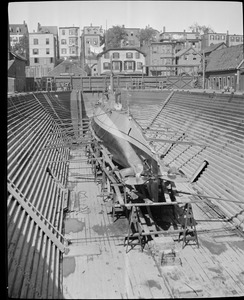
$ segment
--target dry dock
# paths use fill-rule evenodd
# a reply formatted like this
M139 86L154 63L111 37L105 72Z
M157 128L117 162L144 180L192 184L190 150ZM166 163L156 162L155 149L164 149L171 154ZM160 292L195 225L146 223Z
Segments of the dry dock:
M238 296L244 294L244 239L231 223L222 221L220 215L205 203L193 204L194 216L197 223L199 249L195 243L190 243L182 249L182 241L178 242L178 234L173 235L174 245L170 244L168 248L174 248L177 255L177 261L161 263L161 258L155 249L162 247L162 239L168 240L167 230L173 229L174 223L170 209L165 208L163 212L164 218L165 238L161 235L148 242L142 252L139 244L127 252L124 242L128 227L128 219L123 215L118 215L118 219L113 222L112 217L111 200L105 197L101 197L101 185L93 181L91 165L87 163L84 147L71 150L70 155L68 186L72 191L69 206L65 216L64 227L65 237L70 240L69 253L63 255L63 292L64 298L75 299L144 298L200 297Z

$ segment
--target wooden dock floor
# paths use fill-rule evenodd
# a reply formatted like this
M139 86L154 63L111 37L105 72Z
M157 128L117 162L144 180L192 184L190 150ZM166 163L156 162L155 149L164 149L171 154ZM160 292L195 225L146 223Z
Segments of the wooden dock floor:
M182 249L182 242L175 241L175 248L181 264L161 266L157 257L153 255L152 249L154 242L147 244L142 252L139 244L126 253L124 245L124 236L127 232L128 221L123 215L113 223L111 211L111 203L109 199L100 197L100 185L90 179L92 176L91 165L87 164L84 149L71 150L71 154L68 185L69 189L73 191L64 222L64 231L65 237L71 240L68 253L63 255L62 269L63 273L63 297L70 299L110 299L137 298L212 297L239 296L244 294L244 238L236 231L234 226L228 222L209 220L218 218L218 214L204 204L193 204L194 216L197 221L198 236L200 247L189 244ZM172 228L172 224L169 219L167 228Z

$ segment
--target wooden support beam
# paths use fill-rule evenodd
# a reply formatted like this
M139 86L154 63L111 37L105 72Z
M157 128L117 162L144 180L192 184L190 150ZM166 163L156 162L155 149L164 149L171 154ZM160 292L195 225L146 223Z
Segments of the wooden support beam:
M146 137L147 142L148 141L161 142L175 144L182 144L195 146L206 147L207 145L202 144L198 144L194 142L189 141L188 143L188 141L184 141L170 140L166 139L154 138L150 138Z

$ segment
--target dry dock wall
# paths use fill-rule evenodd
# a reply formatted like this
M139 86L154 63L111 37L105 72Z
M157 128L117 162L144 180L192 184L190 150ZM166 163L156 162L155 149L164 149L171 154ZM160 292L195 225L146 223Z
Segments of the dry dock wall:
M155 149L162 158L165 163L172 167L174 166L186 174L190 180L195 172L204 166L191 185L198 193L228 200L235 201L239 201L239 203L220 201L211 199L212 202L217 205L226 216L231 219L244 230L244 192L243 188L244 184L244 95L215 93L211 92L178 91L174 91L170 99L167 99L169 92L163 91L145 92L139 91L130 91L130 110L144 129L148 127L152 129L158 129L157 138L165 139L184 143L158 142L154 142ZM148 107L150 103L154 103L157 109L148 114ZM146 135L152 138L156 136L156 132ZM161 97L160 104L156 104L156 99Z
M62 101L62 110L54 94L40 93L20 94L11 96L7 98L8 118L7 173L8 188L7 199L7 228L8 294L9 298L54 298L58 299L62 298L62 276L60 272L61 252L45 232L40 227L41 222L50 230L44 218L52 224L56 231L51 232L61 241L57 231L62 232L63 210L63 202L65 195L65 186L68 169L67 162L69 155L69 148L55 146L64 144L65 135L62 126L64 122L58 122L60 118L70 118L70 91L65 94L59 95ZM21 203L26 204L39 222L35 222L28 212Z

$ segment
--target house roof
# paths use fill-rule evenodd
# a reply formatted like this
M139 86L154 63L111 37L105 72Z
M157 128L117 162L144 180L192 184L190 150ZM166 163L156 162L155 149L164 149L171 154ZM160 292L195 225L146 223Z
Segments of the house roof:
M21 55L11 51L9 51L10 55L10 57L19 59L20 60L27 61L27 59L22 56Z
M179 57L183 55L189 51L191 49L196 53L194 54L198 54L201 55L196 51L195 50L195 49L191 47L187 48L182 49L175 54L175 57Z
M14 61L15 60L8 60L8 69L13 65Z
M17 34L21 35L28 34L28 29L27 24L23 23L25 24L9 24L9 31L10 35L17 35ZM17 32L17 28L21 29L19 30L21 31Z
M207 54L205 53L210 53L215 50L216 50L223 45L225 45L227 47L226 43L225 42L221 42L219 43L210 45L210 46L204 49L204 53Z
M58 30L57 26L43 26L39 25L41 26L38 28L38 33L51 33L55 35L58 35Z
M240 45L228 47L226 48L214 51L209 55L209 60L206 68L206 72L216 71L233 70L237 69L243 59L243 45L240 44Z
M146 56L146 53L145 53L137 48L131 47L126 47L124 48L111 48L104 51L98 54L97 57L99 57L106 53L110 51L126 51L130 50L128 51L133 50L139 52L145 56Z
M87 75L85 71L79 66L79 62L78 61L64 60L63 62L56 66L53 70L48 73L48 76L55 76L53 77L59 76L62 74L71 74L74 76L81 76L79 75L85 76Z

